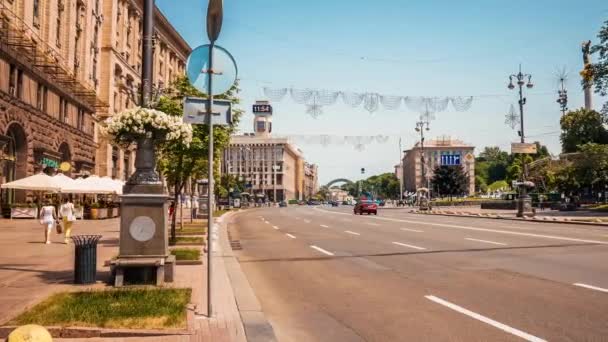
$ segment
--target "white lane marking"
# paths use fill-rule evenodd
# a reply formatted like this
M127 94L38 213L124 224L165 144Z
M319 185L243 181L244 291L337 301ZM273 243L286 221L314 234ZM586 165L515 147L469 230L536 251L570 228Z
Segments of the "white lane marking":
M477 239L471 238L465 238L465 240L473 241L478 242L486 243L490 244L506 246L508 244L502 243L486 240Z
M319 247L312 245L310 247L318 251L327 255L334 256L334 254Z
M360 235L360 233L354 232L348 230L344 232L350 234L355 235Z
M331 228L328 226L323 224L319 225L324 228Z
M300 220L300 217L295 217L296 220Z
M546 342L546 340L540 338L511 327L476 313L454 304L446 301L440 298L430 295L429 295L424 297L434 302L442 305L473 318L482 322L509 333L524 339L528 341L535 342Z
M279 230L279 227L277 226L272 226L275 230Z
M293 239L297 238L293 235L288 233L286 235L291 238Z
M410 245L398 242L392 242L393 244L406 247L415 249L420 250L426 250L426 248Z
M343 222L350 222L353 220L347 219L342 219Z
M366 223L367 225L374 226L379 226L379 224L373 223Z
M422 230L418 230L405 228L401 228L402 231L416 232L419 233L423 232Z
M306 220L305 218L304 222L307 223L311 223L311 221L310 220Z
M598 287L581 283L574 283L573 285L585 288L594 290L603 292L608 293L608 289Z
M436 223L421 221L416 221L397 219L393 219L385 217L371 217L371 219L382 220L396 222L428 225L449 228L469 230L475 231L492 232L501 234L505 234L549 239L566 241L608 245L608 241L604 241L583 239L565 237L561 236L537 234L520 232L516 232L492 229L446 224ZM335 212L319 209L317 210L339 215L350 215L350 214Z

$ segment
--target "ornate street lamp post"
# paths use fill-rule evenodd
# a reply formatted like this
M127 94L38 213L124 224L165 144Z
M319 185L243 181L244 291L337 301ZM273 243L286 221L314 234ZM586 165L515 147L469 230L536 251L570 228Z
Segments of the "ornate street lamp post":
M518 73L509 76L509 81L508 88L512 91L515 87L512 81L516 80L519 91L520 126L519 134L521 143L525 143L524 118L524 106L526 103L526 99L523 95L523 89L524 85L529 89L533 88L533 84L531 80L532 75L528 74L523 74L521 70L521 66L520 64ZM517 216L522 217L527 213L532 212L531 203L531 199L528 193L526 183L527 174L526 155L521 153L522 171L520 189L517 208Z
M420 157L421 163L421 170L422 186L428 188L428 181L426 176L425 161L424 140L425 142L424 131L430 131L430 125L428 120L424 120L421 116L420 121L416 122L416 126L415 130L420 133L420 147L421 153Z

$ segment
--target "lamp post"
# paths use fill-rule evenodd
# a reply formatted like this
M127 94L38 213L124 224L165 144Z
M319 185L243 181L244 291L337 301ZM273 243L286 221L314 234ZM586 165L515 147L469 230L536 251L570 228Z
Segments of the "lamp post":
M420 148L421 154L420 158L421 162L421 171L422 185L428 187L428 181L426 175L425 162L424 143L425 139L424 135L424 131L430 131L430 125L428 120L423 120L423 118L421 115L420 121L416 122L416 126L415 130L420 133Z
M516 80L519 91L520 126L519 136L521 144L525 143L524 118L524 106L526 103L526 99L523 95L523 89L524 85L529 89L533 88L533 84L531 80L532 75L528 74L523 74L521 70L521 64L520 64L518 73L509 76L509 80L508 89L513 90L515 86L512 81ZM518 199L517 212L517 217L523 217L527 213L531 212L531 199L527 192L526 182L527 174L527 168L525 154L521 154L522 170L520 189L520 194Z
M565 79L566 78L562 77L560 79L561 89L558 90L558 98L556 102L560 105L560 109L562 112L562 116L565 115L568 109L567 107L568 99L567 91L564 84L565 83Z

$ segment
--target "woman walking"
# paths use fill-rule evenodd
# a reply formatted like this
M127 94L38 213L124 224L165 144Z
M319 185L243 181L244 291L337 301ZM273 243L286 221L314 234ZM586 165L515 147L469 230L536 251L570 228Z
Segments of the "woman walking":
M61 206L59 211L62 218L63 224L65 231L64 240L65 244L68 244L70 240L72 225L75 220L74 205L67 197Z
M40 210L40 222L43 226L45 230L45 244L51 244L50 238L51 232L56 223L56 211L55 207L51 204L49 200L45 200L44 205Z

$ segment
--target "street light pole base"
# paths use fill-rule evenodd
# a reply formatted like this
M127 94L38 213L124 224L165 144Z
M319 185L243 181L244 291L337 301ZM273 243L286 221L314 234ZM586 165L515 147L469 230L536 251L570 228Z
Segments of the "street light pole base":
M531 197L527 196L518 199L517 204L517 217L532 217L536 214L535 213L532 207L532 201Z

